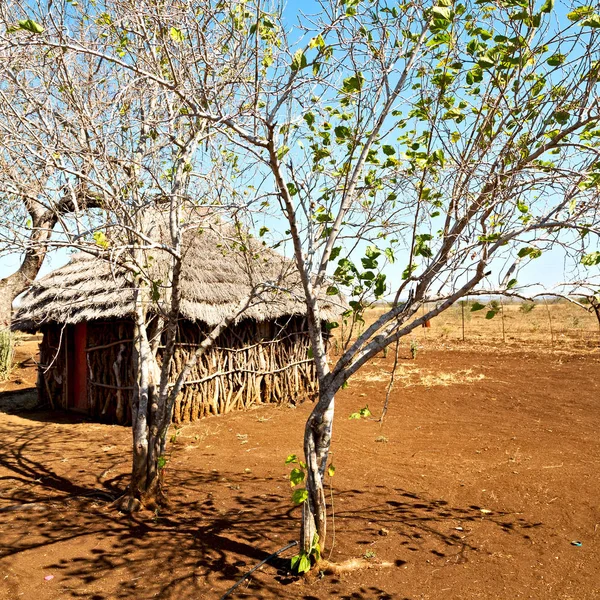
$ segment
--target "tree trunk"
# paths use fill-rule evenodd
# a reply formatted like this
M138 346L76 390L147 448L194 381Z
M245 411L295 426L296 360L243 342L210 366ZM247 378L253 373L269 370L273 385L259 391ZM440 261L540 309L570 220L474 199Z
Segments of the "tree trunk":
M131 480L128 491L118 502L120 509L130 513L142 507L153 508L161 501L160 466L161 453L156 434L157 398L155 385L160 376L157 362L148 339L143 301L138 297L136 301L136 315L134 327L134 345L133 364L136 381L132 401L132 431L133 443Z
M5 330L10 328L12 315L12 303L15 296L14 288L10 283L10 278L0 280L0 331Z
M301 533L301 550L309 555L316 541L322 552L325 546L326 538L326 509L324 481L331 440L334 411L334 394L326 388L320 391L319 400L308 419L305 427L304 448L307 470L306 489L309 497L303 505ZM319 537L315 541L315 534Z

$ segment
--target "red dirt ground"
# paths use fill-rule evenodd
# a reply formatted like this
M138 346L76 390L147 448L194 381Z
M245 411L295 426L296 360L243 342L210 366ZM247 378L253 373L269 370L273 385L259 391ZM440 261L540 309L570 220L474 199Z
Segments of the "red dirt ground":
M284 559L264 566L234 592L230 598L373 599L584 599L600 598L600 465L599 353L561 354L456 348L420 351L416 362L404 358L384 426L370 419L350 420L349 415L367 404L376 416L381 410L391 358L379 359L337 397L333 452L336 474L332 479L335 516L335 542L330 533L325 556L337 563L363 557L366 568L303 579L288 575ZM11 414L20 397L12 391L0 392L0 546L0 599L217 599L257 563L298 535L300 509L291 505L286 455L301 452L302 426L311 407L269 407L207 419L177 431L167 469L170 509L128 517L115 511L110 502L127 483L130 435L128 428L86 422L72 415L24 410ZM33 370L16 374L26 383L34 380Z

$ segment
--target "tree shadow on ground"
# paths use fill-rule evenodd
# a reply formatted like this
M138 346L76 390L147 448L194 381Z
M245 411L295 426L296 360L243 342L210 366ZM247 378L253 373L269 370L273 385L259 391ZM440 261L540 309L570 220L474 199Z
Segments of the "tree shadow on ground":
M54 423L39 416L34 423L0 424L0 437L5 441L0 451L0 526L5 531L0 557L27 576L32 554L38 557L40 569L55 576L62 598L90 598L94 600L147 597L164 598L217 598L258 563L296 537L300 510L290 504L289 493L272 476L260 479L231 471L169 470L170 505L163 510L127 516L118 512L111 503L122 493L127 482L129 429L82 423ZM354 542L344 548L370 544L385 527L388 536L401 536L404 553L395 560L396 567L404 564L419 553L465 561L469 553L478 551L476 530L484 518L487 526L500 527L510 535L523 535L523 529L537 526L507 513L483 513L478 506L453 507L443 500L430 500L406 490L379 486L370 490L346 490L335 493L337 529ZM293 549L256 574L233 595L237 598L261 598L298 597L289 585L297 580L286 571ZM357 591L341 598L392 598L384 589L357 586ZM324 578L323 585L336 585L335 577ZM350 549L342 558L352 557ZM113 445L101 445L108 439Z
M0 412L11 414L12 413L23 413L26 411L36 410L39 405L39 401L36 386L29 387L18 390L0 391Z

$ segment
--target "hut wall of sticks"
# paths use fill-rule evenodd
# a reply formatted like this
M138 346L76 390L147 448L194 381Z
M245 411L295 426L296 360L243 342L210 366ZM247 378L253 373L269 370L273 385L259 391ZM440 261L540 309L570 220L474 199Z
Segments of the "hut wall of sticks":
M204 355L194 368L175 404L173 418L174 423L190 422L211 415L246 409L264 403L295 403L314 398L317 390L314 363L309 357L309 346L304 317L295 316L262 323L247 319L222 334L210 352ZM54 408L81 411L100 421L121 424L131 423L130 398L134 388L134 374L132 368L133 325L129 320L87 322L82 332L82 324L68 325L51 324L42 328L43 340L40 345L38 385L41 402ZM171 372L173 381L187 359L196 349L206 333L206 327L184 320L180 325L176 352ZM84 351L83 361L78 346ZM80 368L86 369L83 377Z
M176 401L173 418L175 422L191 421L210 414L224 413L266 402L293 403L315 396L317 383L313 360L309 356L309 341L300 281L293 263L253 239L245 240L243 245L232 242L231 228L223 236L223 226L190 229L184 237L184 258L182 264L180 313L176 354L171 364L171 381L175 380L183 365L212 328L233 312L255 288L269 282L260 300L250 305L220 336L194 368ZM73 256L69 263L34 283L22 300L13 324L14 329L42 332L38 385L40 400L52 407L84 412L99 420L123 424L131 422L131 398L134 391L133 352L133 323L135 291L129 271L102 257L80 254ZM169 281L169 260L155 255L144 266L149 281ZM343 298L323 294L320 314L324 322L336 319L345 307ZM168 312L168 303L161 296L148 312L150 320ZM154 237L164 236L164 221L159 220Z

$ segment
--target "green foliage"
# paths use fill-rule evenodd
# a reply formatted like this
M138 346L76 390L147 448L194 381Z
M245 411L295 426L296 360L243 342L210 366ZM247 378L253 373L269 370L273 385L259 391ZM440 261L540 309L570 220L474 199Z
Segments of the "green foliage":
M531 312L535 307L536 306L534 302L528 302L526 301L521 303L519 309L521 313L527 314Z
M497 300L491 300L488 305L489 309L487 313L486 314L485 318L489 320L494 318L502 309L502 307L501 303Z
M312 565L316 563L320 560L321 556L319 541L319 536L315 533L312 542L312 544L308 552L302 551L298 554L292 557L291 560L290 567L292 572L299 575L309 571Z
M298 459L297 455L291 454L286 458L285 463L286 465L291 464L296 464L299 466L293 468L289 475L290 485L292 488L304 482L306 478L306 463ZM306 501L308 497L308 491L304 488L297 488L292 494L292 500L294 504L301 504Z
M588 267L595 266L600 264L600 251L596 251L591 253L586 254L582 257L581 262L584 266Z
M96 231L93 235L94 242L100 247L105 249L108 248L109 244L107 239L105 233L101 231Z
M342 89L343 94L353 94L358 92L361 90L365 80L363 75L360 71L353 76L344 79Z
M308 491L304 488L295 489L292 495L292 499L293 503L297 505L302 504L308 499Z
M474 302L471 307L471 312L474 312L482 310L487 307L486 306L486 305L478 302Z
M309 571L311 567L311 563L309 555L306 552L302 551L300 553L292 557L291 560L290 567L292 572L298 574L302 574Z
M534 259L539 257L542 255L542 251L536 248L532 247L525 247L520 249L518 253L518 257L521 258L530 257L528 258Z
M181 30L178 29L174 27L171 27L169 31L170 38L175 42L180 43L182 43L185 39L185 37Z
M17 26L8 27L7 32L12 33L20 30L25 31L36 34L40 34L43 33L44 29L41 25L31 19L24 20L20 20Z
M293 468L289 476L290 480L290 484L292 488L304 481L306 475L304 470L300 468Z
M302 49L299 49L294 55L292 60L291 67L292 71L296 72L306 67L308 63L307 64L307 59Z
M167 458L164 456L160 456L157 461L157 466L159 471L163 470L165 467L167 463Z
M9 331L3 330L5 331L0 331L0 381L5 381L9 378L12 369L14 354L14 335Z
M415 360L417 357L417 355L419 347L417 340L413 339L410 343L410 351L412 360Z
M366 406L362 408L358 411L353 413L349 416L349 419L360 419L369 417L372 414L367 404Z

